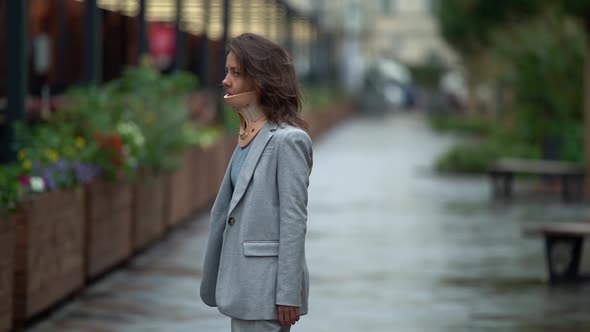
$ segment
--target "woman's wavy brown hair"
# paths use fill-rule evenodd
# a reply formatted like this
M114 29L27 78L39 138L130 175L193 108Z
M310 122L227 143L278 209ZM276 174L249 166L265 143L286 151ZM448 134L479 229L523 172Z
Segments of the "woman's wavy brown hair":
M242 72L254 81L259 96L262 109L268 119L278 124L284 123L308 130L307 122L301 117L302 101L302 94L299 88L292 59L285 49L271 41L259 35L251 33L244 33L230 40L227 47L227 53L232 52L235 56Z

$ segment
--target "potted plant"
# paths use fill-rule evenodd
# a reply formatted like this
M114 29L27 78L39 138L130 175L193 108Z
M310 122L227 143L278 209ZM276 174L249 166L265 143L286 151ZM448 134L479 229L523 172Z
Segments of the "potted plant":
M148 67L141 67L127 70L121 79L113 83L109 88L120 96L123 112L122 118L137 125L144 137L145 143L137 156L138 168L133 187L132 245L135 250L141 249L164 233L167 225L168 209L175 206L168 198L168 193L175 188L170 180L170 174L179 167L182 159L182 152L195 142L194 128L190 125L186 96L198 86L194 75L180 72L165 76ZM190 199L185 189L182 199Z
M15 259L15 317L17 321L22 321L37 314L82 286L84 279L84 231L85 227L84 192L81 186L97 175L97 168L87 163L87 150L82 139L74 134L72 127L66 125L56 128L43 124L17 125L18 145L19 149L18 156L22 173L18 176L26 189L25 198L20 206L22 218L17 219Z
M84 185L86 218L84 252L86 264L84 274L87 279L94 279L118 264L125 261L131 254L132 196L132 186L131 181L137 168L137 157L143 144L143 137L139 129L132 123L127 123L122 119L120 101L111 90L92 87L87 88L76 88L67 92L62 108L51 118L51 124L55 127L71 125L79 136L79 143L85 145L88 161L98 169L98 175Z

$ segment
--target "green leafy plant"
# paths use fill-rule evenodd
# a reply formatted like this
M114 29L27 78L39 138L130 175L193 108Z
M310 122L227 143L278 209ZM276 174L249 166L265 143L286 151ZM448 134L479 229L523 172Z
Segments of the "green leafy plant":
M529 144L542 145L549 139L568 144L568 152L562 154L562 158L581 161L583 149L579 149L576 154L573 150L574 146L582 146L582 135L571 134L572 132L579 133L582 129L582 94L583 76L584 34L582 28L575 22L558 13L552 12L539 17L534 20L517 25L496 34L494 39L495 51L499 59L507 69L501 72L500 77L503 81L508 82L515 92L515 102L513 109L516 129Z
M186 100L186 96L197 87L197 79L192 75L184 72L180 72L165 76L147 67L127 69L122 78L113 82L106 89L114 94L113 102L120 111L122 119L127 123L133 123L144 138L142 146L138 151L137 160L139 167L157 170L170 169L178 165L181 151L198 140L195 139L194 127L187 125L189 121Z
M68 92L65 105L49 122L54 129L66 125L72 125L76 134L83 137L89 144L92 163L101 169L106 178L131 179L139 168L162 170L174 168L179 164L181 151L192 145L198 144L197 130L189 121L185 96L196 89L197 81L194 75L181 71L170 75L163 75L149 67L127 68L121 78L110 82L102 87L76 88Z
M32 194L79 186L99 176L114 179L131 179L140 167L155 170L167 169L177 166L181 151L193 145L208 145L219 138L221 131L215 128L198 130L189 120L185 96L196 88L196 78L187 72L164 76L148 68L128 69L122 78L99 88L95 87L73 88L66 93L63 107L46 121L39 123L19 123L15 126L18 161L13 164L0 166L0 214L12 213L20 201Z
M452 116L450 117L436 117L432 122L432 126L440 130L450 131L461 135L469 141L459 143L452 147L436 161L435 168L440 171L451 172L477 173L486 172L491 164L496 160L503 157L528 158L537 159L541 154L540 146L528 142L519 131L510 126L506 120L496 119L488 119L484 121L483 118L471 117Z
M58 132L64 128L71 128L73 135L77 136L79 142L84 142L86 148L84 158L85 162L98 168L102 176L111 179L130 179L136 171L141 146L144 140L140 129L132 123L125 121L123 105L112 90L107 88L100 89L95 87L88 88L75 88L67 92L65 106L53 115L45 126L54 132Z
M21 169L18 164L10 164L8 165L0 165L0 217L1 217L13 214L16 210L19 203L23 198L24 194L24 189L20 179Z
M452 115L443 114L441 115L434 115L430 117L430 123L432 128L439 131L446 131L477 136L489 136L494 129L494 121L482 116L474 116Z
M496 160L503 157L535 158L539 156L535 147L519 144L503 144L489 140L481 142L462 143L454 146L440 158L437 161L435 166L437 170L448 172L479 173L486 172L491 164Z

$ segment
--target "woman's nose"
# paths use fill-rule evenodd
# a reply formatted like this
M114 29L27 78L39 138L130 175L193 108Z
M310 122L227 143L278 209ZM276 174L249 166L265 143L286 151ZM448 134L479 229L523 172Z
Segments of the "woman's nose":
M229 88L230 84L229 83L229 78L228 80L229 75L226 75L223 80L222 83L222 84L225 88Z

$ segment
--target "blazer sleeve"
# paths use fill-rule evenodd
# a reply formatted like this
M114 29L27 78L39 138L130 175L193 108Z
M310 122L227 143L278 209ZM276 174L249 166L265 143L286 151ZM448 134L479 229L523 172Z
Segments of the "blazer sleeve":
M279 234L279 248L276 295L276 305L301 306L303 277L304 250L307 219L307 210L309 178L313 163L312 142L308 135L303 130L297 129L286 132L281 142L278 151L277 182L279 198L279 213L280 219Z

